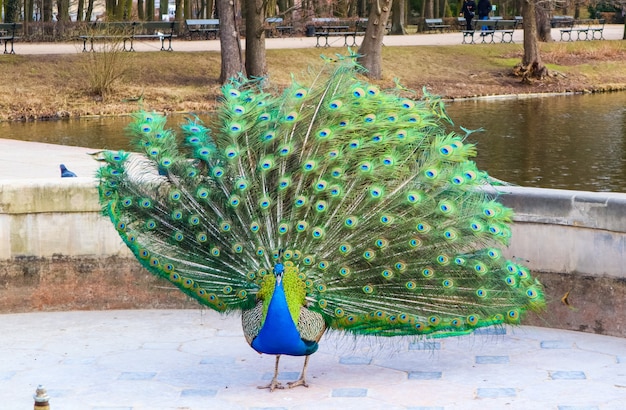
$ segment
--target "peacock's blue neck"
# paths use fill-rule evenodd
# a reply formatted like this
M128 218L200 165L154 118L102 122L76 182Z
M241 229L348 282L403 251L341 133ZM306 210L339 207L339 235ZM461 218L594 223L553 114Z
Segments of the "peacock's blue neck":
M257 351L261 353L272 354L284 354L296 356L308 355L317 350L317 343L303 341L290 314L288 307L283 285L281 280L277 280L273 294L269 304L265 321L259 333L252 343L252 347Z

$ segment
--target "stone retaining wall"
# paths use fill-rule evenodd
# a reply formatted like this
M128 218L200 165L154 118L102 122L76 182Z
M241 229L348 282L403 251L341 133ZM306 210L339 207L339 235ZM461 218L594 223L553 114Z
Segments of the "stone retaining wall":
M158 281L143 270L128 251L107 219L100 214L94 179L85 178L0 182L0 312L40 310L154 307L191 307L198 306L163 281ZM626 337L626 194L602 193L511 187L499 188L502 201L516 211L513 239L506 253L508 257L518 258L535 272L545 286L549 305L547 311L540 315L530 314L525 323Z

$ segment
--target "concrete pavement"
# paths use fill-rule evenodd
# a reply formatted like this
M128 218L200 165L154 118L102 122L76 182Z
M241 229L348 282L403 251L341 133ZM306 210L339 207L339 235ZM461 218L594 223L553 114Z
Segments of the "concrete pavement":
M399 338L379 340L375 338L356 339L336 333L327 334L320 343L320 350L311 357L308 375L310 387L270 392L256 387L268 383L273 371L274 357L255 353L244 341L238 315L222 317L213 311L193 310L153 310L0 314L0 409L19 410L32 408L34 392L40 383L46 387L51 410L300 409L460 409L490 409L621 410L626 408L626 340L585 333L530 327L484 329L478 334L462 337L421 341ZM283 382L297 379L303 362L302 358L282 357L279 378Z

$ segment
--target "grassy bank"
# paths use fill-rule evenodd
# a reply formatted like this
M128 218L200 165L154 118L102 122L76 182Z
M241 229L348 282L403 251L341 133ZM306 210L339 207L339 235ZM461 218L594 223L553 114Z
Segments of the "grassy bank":
M152 52L148 53L125 53L123 60L116 65L128 69L105 98L93 94L89 79L95 64L90 53L66 55L5 55L0 57L3 80L0 84L0 120L24 120L118 114L131 112L141 107L162 112L194 111L199 112L211 110L219 93L220 56L217 52L173 53ZM626 41L595 41L542 44L542 55L553 75L545 81L526 85L510 74L513 66L521 60L522 44L390 47L383 47L384 78L379 84L384 87L391 87L396 77L406 87L419 91L425 86L429 92L448 98L458 98L487 95L557 92L590 92L626 89ZM346 53L345 49L312 49L267 50L268 65L271 85L279 88L290 82L290 73L303 73L307 68L321 63L320 52L332 57L336 53Z

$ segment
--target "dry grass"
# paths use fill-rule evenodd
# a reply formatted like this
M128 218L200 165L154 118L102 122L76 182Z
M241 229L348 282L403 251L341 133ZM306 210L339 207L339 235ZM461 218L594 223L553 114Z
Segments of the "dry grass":
M0 120L24 120L128 113L140 108L152 109L162 112L210 111L214 106L219 90L220 54L213 52L182 53L151 52L147 53L123 53L131 70L113 87L108 91L106 100L94 94L94 85L89 81L90 75L84 69L86 55L14 55L1 57L3 80L0 84ZM619 41L595 41L591 42L555 43L541 45L543 56L550 69L563 74L545 82L528 85L520 84L518 79L510 75L511 68L521 59L522 46L518 44L498 44L492 45L423 47L384 47L383 52L383 79L378 83L383 87L392 87L396 78L405 86L420 91L424 85L432 93L451 98L499 94L618 89L626 88L625 42ZM267 50L270 84L279 89L290 82L292 72L298 78L306 78L307 68L322 64L321 52L331 57L336 53L346 53L345 49L324 49Z

